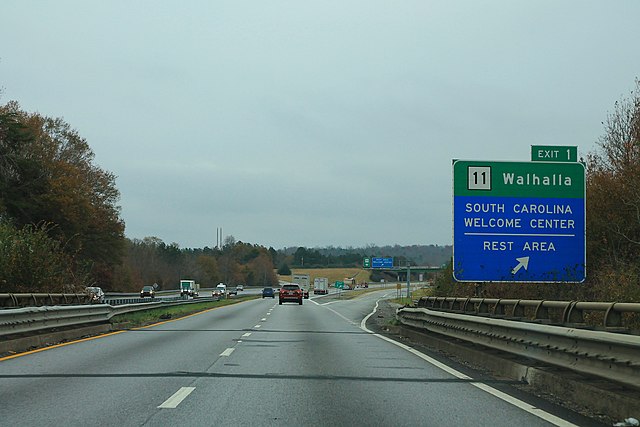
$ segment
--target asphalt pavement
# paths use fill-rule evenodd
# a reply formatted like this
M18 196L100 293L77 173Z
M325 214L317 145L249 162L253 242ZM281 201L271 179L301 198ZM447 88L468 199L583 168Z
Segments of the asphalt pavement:
M395 296L394 290L374 292L351 300L329 297L313 297L301 306L296 303L278 304L277 298L257 299L146 327L89 339L9 359L0 359L0 420L2 425L161 425L364 425L467 425L514 426L569 425L560 407L549 413L519 399L492 392L492 385L442 368L437 362L371 332L362 320L371 316L378 300L385 295Z

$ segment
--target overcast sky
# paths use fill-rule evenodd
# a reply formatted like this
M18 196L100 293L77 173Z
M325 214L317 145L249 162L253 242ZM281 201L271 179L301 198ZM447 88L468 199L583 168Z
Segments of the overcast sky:
M183 247L215 246L217 227L241 241L279 248L286 246L360 246L368 244L452 244L452 159L528 161L531 145L578 145L581 157L594 150L608 112L621 97L628 96L640 74L640 0L595 1L450 1L209 1L46 1L6 0L0 8L0 104L16 99L23 109L67 120L93 147L98 165L115 174L128 238L155 236Z

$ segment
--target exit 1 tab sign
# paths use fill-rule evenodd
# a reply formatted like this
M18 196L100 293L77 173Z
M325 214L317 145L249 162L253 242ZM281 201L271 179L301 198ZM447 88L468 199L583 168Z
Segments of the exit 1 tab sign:
M577 146L553 146L531 145L531 160L534 161L559 162L578 162L578 153Z

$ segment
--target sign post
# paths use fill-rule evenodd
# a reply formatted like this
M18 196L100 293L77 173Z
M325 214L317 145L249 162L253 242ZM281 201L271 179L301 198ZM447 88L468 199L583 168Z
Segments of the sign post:
M453 253L453 272L455 280L467 282L583 282L586 276L585 211L585 170L583 164L575 162L505 162L483 161L455 161L453 165L454 190L453 197L454 246Z

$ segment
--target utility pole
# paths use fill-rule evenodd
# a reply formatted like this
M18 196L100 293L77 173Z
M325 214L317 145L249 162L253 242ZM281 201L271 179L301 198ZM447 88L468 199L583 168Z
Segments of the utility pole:
M410 263L411 262L407 261L407 297L410 301L411 298L410 287Z

